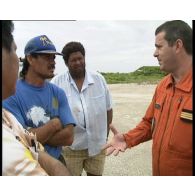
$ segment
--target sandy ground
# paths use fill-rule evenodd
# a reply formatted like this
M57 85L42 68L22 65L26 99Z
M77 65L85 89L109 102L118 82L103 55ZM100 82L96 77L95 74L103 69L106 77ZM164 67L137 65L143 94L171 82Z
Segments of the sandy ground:
M113 102L113 123L117 129L121 132L125 132L130 129L136 126L141 119L143 117L148 106L151 101L156 85L149 85L127 84L110 84L109 87L112 96ZM128 176L151 175L152 171L151 146L152 142L148 141L132 148L125 151L125 153L121 153L116 157L112 155L107 157L106 156L106 161L103 175L108 176L121 176L123 175ZM109 139L113 136L110 132Z

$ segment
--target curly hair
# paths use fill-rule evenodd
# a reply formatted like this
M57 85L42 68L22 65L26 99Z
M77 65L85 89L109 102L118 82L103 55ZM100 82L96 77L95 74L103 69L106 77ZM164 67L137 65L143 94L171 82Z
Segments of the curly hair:
M68 60L71 53L76 52L81 52L81 53L85 58L85 50L83 46L80 42L70 42L68 43L64 46L64 47L62 51L63 57L64 60L66 64L68 64Z

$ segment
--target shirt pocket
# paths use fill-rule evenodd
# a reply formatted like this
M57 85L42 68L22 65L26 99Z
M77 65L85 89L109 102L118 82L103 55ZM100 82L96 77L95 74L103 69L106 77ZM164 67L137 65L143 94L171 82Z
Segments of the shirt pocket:
M164 94L160 96L156 99L154 106L154 116L152 120L152 127L151 125L152 136L153 140L155 138L158 132L157 132L159 124L162 118L162 113L166 97L166 94Z
M105 95L103 94L100 95L91 97L89 97L89 105L92 109L92 113L96 115L100 115L106 111L106 106Z
M177 114L175 120L170 138L169 145L169 149L170 149L177 152L182 153L185 155L191 155L192 151L192 124L193 120L192 105L192 100L188 100L181 108L182 109L179 109Z

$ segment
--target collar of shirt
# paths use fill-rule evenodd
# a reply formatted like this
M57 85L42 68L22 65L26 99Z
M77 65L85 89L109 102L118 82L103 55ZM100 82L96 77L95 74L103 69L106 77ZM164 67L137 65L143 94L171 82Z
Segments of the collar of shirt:
M186 92L190 92L192 88L192 69L190 69L184 76L175 86L177 88L181 90ZM166 84L166 88L170 87L170 86L174 85L173 78L171 74L169 74Z
M85 71L85 77L82 88L81 92L83 92L89 85L94 84L94 80L91 74L89 73L91 72ZM76 84L74 80L70 74L69 70L68 72L68 77L69 81L74 87L78 92L78 90Z

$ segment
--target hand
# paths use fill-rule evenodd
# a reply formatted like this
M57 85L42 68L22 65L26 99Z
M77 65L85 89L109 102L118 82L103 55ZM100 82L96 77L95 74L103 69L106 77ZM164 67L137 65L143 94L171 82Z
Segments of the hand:
M61 130L63 128L62 125L62 124L59 118L57 117L56 117L52 119L47 123L50 123L52 126L55 132Z
M62 124L59 118L56 117L52 119L43 125L39 127L33 128L28 129L29 132L33 132L37 136L37 140L42 144L46 144L49 139L54 136L55 133L60 131L62 128Z
M124 152L126 150L127 146L127 145L124 138L123 134L119 134L119 133L115 127L111 124L110 123L110 128L112 132L114 135L114 136L111 141L112 142L107 143L103 148L103 150L106 149L106 154L107 156L113 153L114 156L116 156L120 153L118 152Z

